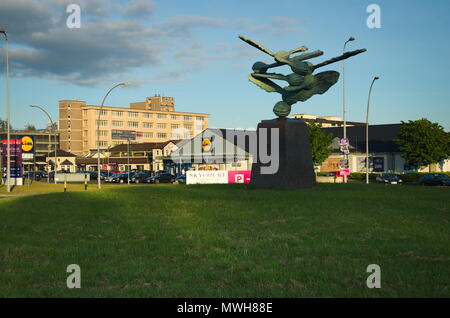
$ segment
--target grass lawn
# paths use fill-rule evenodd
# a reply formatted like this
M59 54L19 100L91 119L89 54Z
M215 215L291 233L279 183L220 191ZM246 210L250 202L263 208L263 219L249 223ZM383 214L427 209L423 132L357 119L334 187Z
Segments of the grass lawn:
M245 185L161 185L109 187L99 191L70 191L30 196L0 199L0 297L450 297L450 188L437 187L398 186L351 184L320 184L311 190L291 191L248 190ZM66 283L68 264L78 264L81 268L81 289L67 289ZM381 289L366 288L367 268L369 264L381 265Z

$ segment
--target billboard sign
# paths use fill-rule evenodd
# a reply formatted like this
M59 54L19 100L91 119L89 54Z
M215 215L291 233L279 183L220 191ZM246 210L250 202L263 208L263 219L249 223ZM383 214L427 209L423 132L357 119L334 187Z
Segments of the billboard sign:
M9 143L10 145L10 178L22 178L22 139L11 139ZM2 173L4 177L6 177L7 161L7 146L8 142L5 138L2 142Z
M21 135L17 137L21 140L22 145L21 146L22 153L34 153L35 151L35 137L31 135Z
M186 184L216 184L239 183L250 183L251 170L232 170L228 171L224 170L201 170L197 171L186 171Z
M383 172L384 170L384 157L373 157L372 161L373 165L373 167L372 171L375 172Z
M112 130L112 139L115 140L135 140L136 138L136 131L128 130Z
M186 171L186 184L224 184L228 183L228 171L219 170L215 171L202 170L198 171Z

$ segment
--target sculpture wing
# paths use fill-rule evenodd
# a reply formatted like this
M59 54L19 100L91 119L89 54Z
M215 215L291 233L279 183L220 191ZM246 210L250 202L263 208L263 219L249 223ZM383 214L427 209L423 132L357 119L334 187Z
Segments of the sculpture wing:
M253 73L252 75L253 77L257 77L258 79L267 78L280 80L284 80L287 81L287 79L285 75L276 73L261 73L263 74L257 73Z
M267 92L275 92L282 93L282 88L278 85L270 80L265 78L257 78L255 77L251 74L249 74L248 79L253 83L263 89Z
M250 39L240 35L239 38L250 45L262 51L271 56L274 56L274 53L269 50L258 43Z

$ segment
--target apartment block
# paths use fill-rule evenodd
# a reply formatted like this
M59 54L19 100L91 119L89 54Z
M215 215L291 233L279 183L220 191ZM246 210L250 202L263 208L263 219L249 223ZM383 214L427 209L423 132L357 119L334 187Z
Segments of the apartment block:
M59 101L59 118L60 148L80 156L95 151L98 147L103 151L111 147L128 142L117 137L120 133L132 132L136 137L130 142L164 142L170 140L191 138L208 127L209 114L185 112L175 112L174 97L153 96L148 98L143 102L130 103L130 107L116 107L93 105L87 105L85 101L69 100Z

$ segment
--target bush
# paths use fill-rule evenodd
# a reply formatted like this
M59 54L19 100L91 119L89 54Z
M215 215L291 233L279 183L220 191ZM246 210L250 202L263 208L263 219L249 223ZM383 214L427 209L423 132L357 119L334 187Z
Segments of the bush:
M349 174L349 179L360 180L364 180L366 177L366 173L364 172L353 172ZM369 179L374 179L381 173L375 173L371 172L373 173L369 173Z

